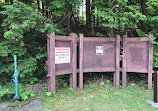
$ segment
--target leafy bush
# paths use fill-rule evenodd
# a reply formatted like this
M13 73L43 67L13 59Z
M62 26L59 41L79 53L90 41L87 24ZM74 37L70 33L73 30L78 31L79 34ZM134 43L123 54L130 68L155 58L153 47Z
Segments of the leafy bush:
M54 31L58 31L52 24L51 20L45 17L39 12L30 6L18 1L13 1L15 2L11 5L4 5L3 7L3 11L0 12L0 14L3 14L6 18L4 19L2 24L3 32L4 33L2 39L0 39L0 85L4 84L10 80L11 80L11 76L13 75L14 68L13 55L17 55L18 57L18 71L20 71L19 80L19 82L25 83L29 83L28 79L29 80L31 81L31 84L38 80L39 79L32 79L32 77L39 77L41 78L45 73L44 67L46 66L45 63L47 55L46 43L47 41L45 35L48 32Z
M8 82L6 85L2 86L0 86L0 99L4 99L7 100L12 99L15 94L15 86L13 82ZM30 95L32 97L36 95L31 91L31 89L30 91L28 87L23 88L25 87L21 84L18 84L18 90L19 94L22 98L22 100L26 100L29 99Z

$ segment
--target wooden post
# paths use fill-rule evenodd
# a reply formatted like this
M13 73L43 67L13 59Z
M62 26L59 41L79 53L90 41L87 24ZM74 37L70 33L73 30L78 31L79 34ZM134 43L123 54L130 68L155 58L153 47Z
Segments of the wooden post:
M79 55L80 53L79 58L79 89L83 89L83 34L79 34L80 38L80 42L79 51L80 49Z
M70 36L73 37L73 42L72 40L73 47L72 51L73 49L73 54L71 55L73 55L71 64L73 69L72 78L71 76L72 80L71 78L72 84L72 86L75 91L77 88L77 35L75 33L71 33Z
M123 35L123 62L122 66L123 64L122 71L122 87L125 88L126 86L126 47L127 39L127 35Z
M148 90L152 89L152 70L153 56L153 45L151 41L150 40L148 45L149 47L149 53L148 66ZM154 39L153 34L149 34L149 39L153 40Z
M154 102L157 103L158 103L158 71L156 72L155 70L154 77Z
M50 33L50 82L51 84L50 83L51 89L51 93L53 94L55 91L55 32L51 32L53 33Z
M51 90L50 83L50 42L49 35L46 36L48 36L47 41L47 70L48 74L47 75L48 79L47 80L48 88L48 92L52 91Z
M116 61L115 75L115 79L114 79L115 81L114 84L115 82L114 86L118 88L120 86L119 82L120 78L120 74L119 70L120 66L120 35L116 35L116 59L115 63Z

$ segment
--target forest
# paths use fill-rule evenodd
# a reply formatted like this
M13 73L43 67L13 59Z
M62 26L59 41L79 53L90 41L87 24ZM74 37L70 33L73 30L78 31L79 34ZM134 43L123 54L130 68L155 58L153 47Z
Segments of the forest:
M10 82L13 77L14 69L14 60L13 56L17 54L18 60L18 71L20 72L19 79L19 85L24 86L22 85L33 84L39 82L44 79L46 79L47 71L47 33L52 32L62 35L68 35L71 33L75 33L77 34L82 33L86 36L97 37L113 37L117 34L124 35L122 34L127 34L131 37L148 37L149 33L153 33L154 37L158 37L158 0L1 0L0 3L0 98L4 96L5 94L9 95L14 94L14 89L13 91L14 84ZM153 66L154 69L158 68L158 39L154 40L156 41L152 41L154 45ZM22 99L28 99L28 95L35 95L28 90L24 92L21 88Z

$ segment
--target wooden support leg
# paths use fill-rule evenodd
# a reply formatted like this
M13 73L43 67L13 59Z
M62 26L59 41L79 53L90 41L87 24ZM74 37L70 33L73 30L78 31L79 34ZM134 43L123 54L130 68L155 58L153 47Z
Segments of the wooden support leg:
M154 73L154 102L157 103L158 103L158 71Z

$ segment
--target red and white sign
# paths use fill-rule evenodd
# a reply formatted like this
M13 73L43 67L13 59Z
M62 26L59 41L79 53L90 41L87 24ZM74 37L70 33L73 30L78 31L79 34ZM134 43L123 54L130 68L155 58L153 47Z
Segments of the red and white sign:
M55 64L69 63L70 63L70 47L55 47Z

